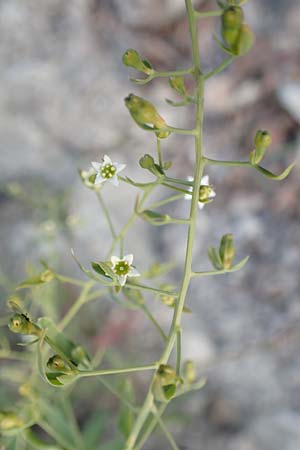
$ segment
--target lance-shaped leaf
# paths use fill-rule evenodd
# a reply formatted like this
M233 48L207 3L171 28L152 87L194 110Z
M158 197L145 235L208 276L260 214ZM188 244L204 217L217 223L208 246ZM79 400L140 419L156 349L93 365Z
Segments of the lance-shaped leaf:
M95 272L109 279L116 280L116 276L109 263L100 261L96 261L98 262L91 262L91 265Z
M28 278L23 281L17 285L16 289L18 290L26 288L30 288L41 285L45 284L53 280L54 276L53 272L48 269L36 275Z
M73 249L71 249L71 253L73 257L80 269L85 275L91 279L100 283L106 286L112 286L114 283L111 281L107 281L108 279L107 277L98 275L96 274L92 271L85 268L78 259L75 255Z
M143 210L138 213L141 218L151 224L156 225L164 225L170 222L171 219L169 215L165 214L161 214L151 210Z
M278 175L274 174L266 169L258 165L253 165L254 168L261 173L266 177L273 180L277 180L280 181L285 179L290 173L296 164L296 162L294 162L285 169L282 173Z

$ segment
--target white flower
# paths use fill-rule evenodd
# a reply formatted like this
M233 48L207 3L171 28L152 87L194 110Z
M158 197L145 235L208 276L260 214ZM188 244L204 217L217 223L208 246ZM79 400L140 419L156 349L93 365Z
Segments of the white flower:
M202 177L200 185L199 196L198 205L200 210L204 208L205 204L210 202L216 195L215 191L211 188L213 187L209 184L209 177L210 176L206 175ZM192 196L192 194L185 194L184 198L188 200L191 200ZM193 181L193 177L189 176L187 181ZM192 192L193 188L189 186L188 190Z
M118 173L122 171L126 166L125 164L113 163L110 158L106 155L104 155L102 163L96 162L92 162L92 167L96 170L97 176L96 174L95 185L108 181L115 186L119 186Z
M137 277L141 275L139 273L132 264L133 260L133 255L131 254L127 254L129 255L126 255L122 258L121 259L116 256L111 256L112 269L117 276L118 281L121 286L124 286L128 277Z

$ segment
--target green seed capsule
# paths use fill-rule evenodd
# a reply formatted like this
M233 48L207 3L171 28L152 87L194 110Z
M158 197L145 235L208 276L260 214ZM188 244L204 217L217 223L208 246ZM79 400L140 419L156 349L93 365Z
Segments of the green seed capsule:
M27 335L39 335L41 330L34 324L23 314L19 314L17 313L12 316L10 320L8 325L10 329L12 332Z
M52 355L54 356L50 357L47 363L47 367L51 370L65 373L69 373L71 370L70 368L65 362L59 355Z
M152 156L148 154L145 154L144 156L140 158L139 162L140 166L144 169L148 169L148 170L153 168L155 163L155 162Z
M131 67L137 70L147 74L149 75L154 72L153 71L152 67L148 61L143 61L137 51L133 49L128 49L124 54L122 60L124 65Z
M226 9L222 15L221 19L222 23L222 29L226 29L230 28L239 29L243 22L244 16L242 8L238 6L231 6Z
M239 35L236 42L233 46L232 48L233 52L237 55L244 55L250 51L254 43L255 39L255 38L254 34L250 28L247 24L242 24L239 33Z
M129 96L125 98L125 104L129 111L132 117L138 125L144 128L149 126L158 129L166 127L166 123L164 119L160 116L153 104L147 100L144 99L133 94L129 94ZM157 131L157 136L161 138L167 137L170 134L169 131Z
M258 130L260 131L257 131L254 142L255 146L255 148L259 149L263 148L265 149L270 146L271 142L272 144L272 139L270 134L267 130L261 131L263 130Z
M229 269L233 266L232 265L235 255L235 249L233 239L233 235L231 234L227 234L222 237L220 244L219 253L224 269Z
M229 28L225 29L222 29L222 36L225 42L229 47L231 49L235 46L239 36L240 30L237 28Z

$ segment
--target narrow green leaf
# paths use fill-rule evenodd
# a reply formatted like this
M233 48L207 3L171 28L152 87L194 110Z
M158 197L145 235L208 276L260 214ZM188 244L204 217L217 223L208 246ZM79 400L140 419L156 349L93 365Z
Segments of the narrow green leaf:
M285 169L282 173L278 175L274 174L266 169L258 165L253 165L254 168L261 173L266 177L273 180L277 180L280 181L285 179L289 174L296 164L295 162L294 162Z

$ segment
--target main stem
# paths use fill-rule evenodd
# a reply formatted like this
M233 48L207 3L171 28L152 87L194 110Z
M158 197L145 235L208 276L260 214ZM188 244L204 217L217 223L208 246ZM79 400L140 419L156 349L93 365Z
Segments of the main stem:
M169 359L174 347L176 340L176 335L180 327L183 309L192 273L192 265L193 247L195 236L197 212L198 212L198 196L204 164L202 153L203 117L203 106L204 78L201 69L197 30L195 13L191 0L185 0L191 38L193 59L194 66L193 73L197 88L197 106L195 135L195 161L194 184L190 212L184 269L180 292L176 304L168 338L165 349L159 361L159 364L165 364ZM134 426L127 441L125 450L133 450L135 446L140 433L152 409L154 398L152 392L152 386L155 379L154 374L149 390Z

